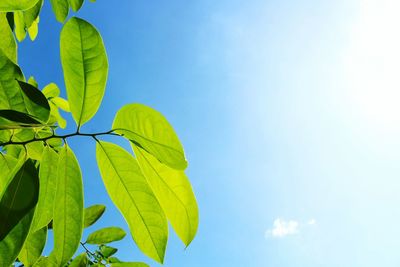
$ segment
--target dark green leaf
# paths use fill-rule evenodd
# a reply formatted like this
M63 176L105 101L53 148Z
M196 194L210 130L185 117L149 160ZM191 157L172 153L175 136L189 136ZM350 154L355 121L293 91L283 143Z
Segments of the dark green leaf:
M3 109L5 110L0 110L0 117L6 119L10 121L15 122L19 125L40 125L41 123L28 114L13 110L7 110ZM0 123L0 127L2 126Z
M24 94L25 98L25 104L28 111L31 115L35 117L41 121L45 123L48 121L50 113L50 107L46 97L45 96L40 90L28 83L22 82L23 81L18 81L20 87Z

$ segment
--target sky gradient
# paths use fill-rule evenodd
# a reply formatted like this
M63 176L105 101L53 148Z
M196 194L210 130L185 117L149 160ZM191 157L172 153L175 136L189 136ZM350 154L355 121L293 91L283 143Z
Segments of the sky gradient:
M167 267L208 266L339 267L394 267L400 265L400 233L399 222L400 154L400 83L398 74L400 70L399 5L396 0L281 1L240 0L164 1L98 1L93 4L86 1L78 15L95 25L103 36L108 55L110 68L106 92L100 111L82 130L88 132L109 130L117 109L128 103L144 103L162 112L173 125L183 144L189 161L188 173L198 200L200 211L200 224L197 237L186 250L171 230L165 263ZM41 87L55 81L65 93L59 54L59 35L62 25L56 21L47 0L40 18L38 39L34 42L26 40L19 46L19 61L26 76L34 75ZM95 145L91 139L75 138L69 142L76 154L82 167L85 189L85 205L104 203L108 209L96 227L117 225L127 229L122 217L113 206L101 181L95 158ZM128 237L114 245L120 248L118 256L125 260L142 260L154 266L158 264L141 255ZM75 123L69 118L69 127ZM128 143L120 143L128 149Z

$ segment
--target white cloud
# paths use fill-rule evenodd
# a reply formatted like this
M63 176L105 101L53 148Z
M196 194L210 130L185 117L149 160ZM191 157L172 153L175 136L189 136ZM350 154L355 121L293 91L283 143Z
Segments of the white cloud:
M313 218L307 221L307 223L301 224L298 221L294 220L286 220L279 218L278 218L274 220L272 229L267 230L265 233L266 238L271 237L278 238L282 238L289 235L293 235L299 233L300 231L301 226L312 226L316 224L316 220Z

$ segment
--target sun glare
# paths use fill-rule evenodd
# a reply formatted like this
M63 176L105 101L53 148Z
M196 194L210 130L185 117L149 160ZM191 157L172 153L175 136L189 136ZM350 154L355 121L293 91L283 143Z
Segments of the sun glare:
M361 0L359 16L352 28L349 48L346 53L346 60L345 67L351 104L354 111L359 113L364 119L376 126L386 129L400 129L400 14L400 0Z

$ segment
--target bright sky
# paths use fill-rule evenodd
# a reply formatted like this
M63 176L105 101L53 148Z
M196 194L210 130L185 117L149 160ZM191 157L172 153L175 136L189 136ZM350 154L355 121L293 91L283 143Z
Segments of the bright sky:
M98 27L103 36L109 57L110 69L106 95L99 113L84 129L88 131L109 130L115 112L124 104L134 102L144 103L161 111L175 127L185 147L190 164L188 171L198 199L201 215L199 234L186 251L175 235L171 234L165 266L184 267L200 266L353 267L400 266L400 208L400 103L400 2L396 0L363 0L241 1L237 0L167 1L98 1L94 4L86 3L79 15ZM20 47L20 60L26 76L34 74L41 86L53 81L64 87L59 59L58 41L61 25L56 23L47 0L40 22L39 36L36 42L25 41ZM71 144L79 158L85 181L86 204L103 203L109 208L98 227L117 225L126 228L125 223L106 195L97 168L92 140L75 139ZM128 260L142 260L158 266L138 252L130 237L115 245L121 248L119 257Z

